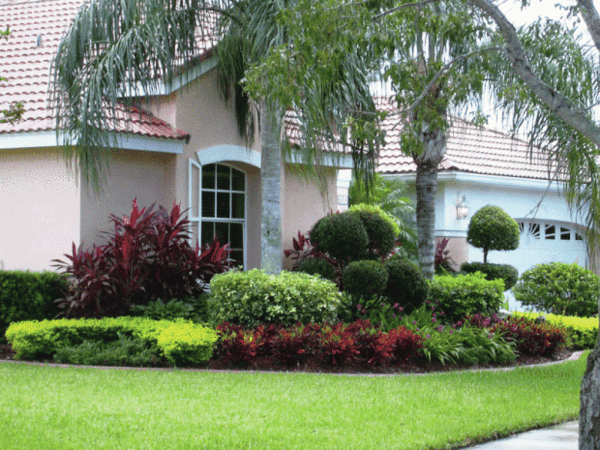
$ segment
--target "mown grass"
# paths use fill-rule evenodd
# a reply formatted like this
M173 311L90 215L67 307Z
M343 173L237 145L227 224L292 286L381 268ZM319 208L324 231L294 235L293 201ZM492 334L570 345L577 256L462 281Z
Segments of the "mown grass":
M585 357L577 361L547 367L521 368L505 372L472 372L380 377L294 373L214 373L190 371L156 371L53 367L6 363L0 364L0 449L304 449L411 449L449 449L527 429L576 418L578 414L580 381L584 371Z

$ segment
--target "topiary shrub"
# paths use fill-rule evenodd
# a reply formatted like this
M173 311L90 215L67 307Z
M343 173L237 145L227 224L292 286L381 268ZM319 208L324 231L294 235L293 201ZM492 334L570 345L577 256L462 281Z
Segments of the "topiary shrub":
M519 245L520 233L519 227L516 221L500 208L495 206L487 205L476 212L471 219L468 229L467 236L467 242L472 245L483 250L484 258L484 263L487 263L487 255L490 250L496 250L505 251L517 249Z
M570 264L558 262L539 264L524 272L519 279L513 290L516 299L526 306L553 314L583 317L590 317L598 314L598 294L600 287L600 279L597 275L575 263Z
M377 261L362 260L350 263L345 269L343 273L343 283L344 291L352 296L361 297L370 297L374 295L380 295L386 287L388 277L388 273L383 264Z
M324 217L315 223L310 232L310 240L312 244L318 252L326 253L330 256L340 261L358 260L366 257L369 246L369 237L367 231L359 218L355 215L337 213Z
M388 280L383 295L389 298L391 303L397 303L404 308L405 313L409 313L418 308L424 304L429 294L430 288L429 284L423 275L418 265L408 261L397 258L391 258L384 263L388 273Z
M325 279L327 279L336 282L336 271L334 267L327 259L323 258L314 257L310 257L303 260L297 265L297 270L300 272L306 273L310 275L318 275Z
M468 262L461 265L461 271L467 273L480 272L486 274L486 279L491 280L500 279L504 280L504 290L506 291L512 288L517 283L518 277L518 270L513 266L506 264L498 264L475 262Z
M486 280L483 273L477 273L453 276L449 275L435 277L431 285L430 298L436 304L436 308L448 323L453 323L469 315L480 313L484 315L491 315L498 312L505 300L503 294L504 284L501 279L493 280Z
M368 251L369 258L377 258L389 254L393 249L400 230L395 220L378 207L369 205L357 205L350 208L346 214L355 215L360 219L367 232L369 238Z
M338 307L341 300L341 295L335 283L303 273L282 271L279 275L269 275L257 269L245 272L230 272L215 276L211 282L211 302L214 323L227 322L247 326L255 326L262 324L292 325L298 323L307 323L336 320Z

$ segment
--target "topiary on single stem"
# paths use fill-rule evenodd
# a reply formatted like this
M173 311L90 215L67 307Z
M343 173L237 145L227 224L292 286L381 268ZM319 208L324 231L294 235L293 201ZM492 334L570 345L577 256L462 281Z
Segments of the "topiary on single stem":
M346 214L353 215L359 218L366 230L369 240L367 252L367 257L371 259L376 259L390 253L394 247L399 228L394 222L392 218L385 217L383 211L377 209L377 207L370 207L366 205L362 209L358 204L357 207L352 207Z
M483 250L484 263L487 263L487 255L490 250L508 251L518 249L520 234L518 223L499 207L487 205L476 212L471 219L468 229L467 238L467 242L472 245Z

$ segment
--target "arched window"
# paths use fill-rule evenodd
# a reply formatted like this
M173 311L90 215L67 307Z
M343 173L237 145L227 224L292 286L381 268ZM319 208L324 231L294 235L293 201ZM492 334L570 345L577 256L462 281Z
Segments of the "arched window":
M246 204L246 177L244 172L224 164L207 164L200 167L194 163L190 166L191 170L190 187L191 213L192 230L202 245L210 243L215 235L221 244L229 243L232 250L230 257L240 265L244 264ZM200 179L195 178L201 173ZM197 210L200 214L194 214ZM199 202L199 207L195 207Z
M552 222L522 220L518 222L521 233L524 236L531 239L555 240L568 241L582 241L583 239L582 235L577 228L571 225Z

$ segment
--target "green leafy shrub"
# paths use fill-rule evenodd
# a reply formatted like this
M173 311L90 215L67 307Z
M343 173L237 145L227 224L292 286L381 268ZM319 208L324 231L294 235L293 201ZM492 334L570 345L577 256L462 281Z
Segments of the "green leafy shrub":
M298 264L297 269L300 272L306 273L310 275L318 275L325 279L336 281L336 274L334 266L325 258L314 257L310 257L303 260Z
M363 260L350 263L345 269L343 273L343 283L344 291L350 295L358 297L369 297L381 294L387 285L388 277L388 273L383 264L377 261Z
M583 317L590 317L598 314L598 293L600 289L600 279L597 275L575 263L570 264L558 262L539 264L523 273L514 287L513 292L516 299L526 306L553 314Z
M451 323L463 319L466 315L480 313L486 315L497 313L504 302L504 283L502 279L492 280L486 280L484 274L478 273L454 276L448 275L435 277L431 286L430 299L437 304L437 309L444 313L445 319Z
M367 319L380 329L387 332L399 326L401 321L404 308L397 303L391 304L387 298L374 295L370 297L360 297L349 295L343 292L341 303L338 312L338 318L344 323L351 323L360 319Z
M66 294L68 282L66 277L49 271L39 273L22 271L0 271L0 343L4 338L4 333L10 323L19 321L52 319L62 312L55 302Z
M486 274L486 279L491 280L500 279L504 280L504 290L506 291L512 288L517 283L518 277L518 270L513 266L506 264L498 264L475 262L468 262L461 265L461 271L467 273L480 272Z
M150 348L157 348L159 352L165 352L165 348L160 346L171 341L165 338L158 344L164 331L176 325L183 324L190 325L185 329L206 330L203 326L183 321L176 322L168 321L157 321L140 317L121 317L117 318L91 319L66 319L47 321L25 321L11 324L6 332L6 338L16 352L15 359L47 359L56 354L59 349L69 347L75 347L86 342L100 342L104 344L120 340L120 336L139 340ZM198 345L204 347L200 341ZM199 348L199 352L206 351Z
M99 341L86 341L76 346L59 348L54 356L55 360L60 363L84 365L127 366L133 366L140 367L157 365L158 359L156 348L150 348L146 343L139 339L135 339L119 335L119 340L106 343Z
M417 264L398 258L391 258L384 263L388 273L388 278L386 287L383 293L388 298L391 303L398 303L408 313L423 305L429 295L430 287Z
M348 210L345 214L354 215L359 218L366 230L369 238L369 242L367 252L367 256L372 259L375 259L388 254L392 251L395 245L396 239L400 230L396 222L378 207L367 205L356 205Z
M156 320L168 320L185 319L197 323L208 322L210 315L209 313L208 302L209 295L205 293L197 297L193 297L180 300L173 299L165 303L160 299L155 300L143 305L134 305L131 309L133 314Z
M212 308L214 315L213 319L215 323L228 322L248 326L256 326L262 323L271 324L291 325L297 323L310 323L336 319L336 315L341 299L341 295L335 283L303 273L282 271L280 275L269 275L257 269L245 272L231 272L215 276L211 282Z
M567 344L571 349L576 350L590 349L594 347L598 339L598 333L599 323L598 318L586 318L571 316L565 316L550 314L543 314L543 316L549 324L561 327L567 332ZM522 316L534 320L541 315L540 313L526 312L515 312L514 315L518 317Z
M166 359L175 365L193 365L208 361L212 354L214 345L218 338L216 331L209 328L199 326L189 323L179 322L172 325L163 331L158 338L157 343Z
M490 250L496 250L505 251L517 249L519 245L520 233L519 227L516 221L500 208L496 206L487 205L479 210L473 215L469 224L467 235L467 242L477 248L482 248L484 256L484 263L487 263L487 255Z
M369 237L367 231L359 218L353 214L336 213L324 217L315 223L310 232L310 240L316 251L328 254L331 257L341 261L358 260L366 257L369 246Z

